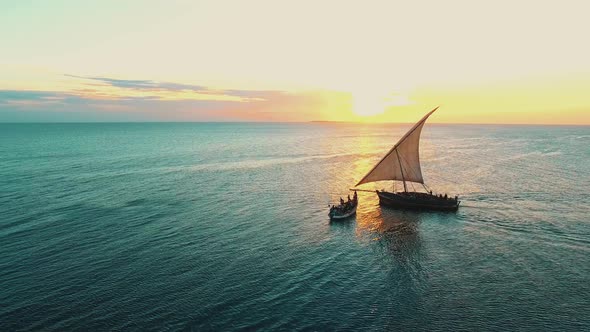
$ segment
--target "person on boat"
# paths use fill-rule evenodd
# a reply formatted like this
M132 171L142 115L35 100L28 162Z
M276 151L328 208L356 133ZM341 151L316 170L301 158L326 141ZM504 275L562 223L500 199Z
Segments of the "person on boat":
M355 202L359 201L358 200L357 192L355 190L353 196L353 201Z
M348 195L347 199L349 200L346 202L350 203L351 201L350 195Z
M446 193L445 192L444 198L447 199L448 197Z
M430 195L432 195L432 190L429 191Z
M340 201L341 205L344 206L344 201L341 196Z

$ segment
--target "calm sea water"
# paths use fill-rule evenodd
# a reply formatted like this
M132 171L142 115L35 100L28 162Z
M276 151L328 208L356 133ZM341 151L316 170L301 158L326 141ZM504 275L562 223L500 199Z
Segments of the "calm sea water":
M0 331L141 330L371 330L380 331L403 330L569 330L590 330L590 127L426 125L423 134L422 157L425 180L436 191L460 195L464 203L457 213L404 212L379 207L375 194L361 192L358 216L346 222L329 223L327 206L354 185L409 127L404 125L283 124L0 124ZM367 189L392 186L386 183Z

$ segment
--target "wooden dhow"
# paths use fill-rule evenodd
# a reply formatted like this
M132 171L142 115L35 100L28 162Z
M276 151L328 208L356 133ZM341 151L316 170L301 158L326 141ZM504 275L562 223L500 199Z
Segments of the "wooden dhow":
M426 115L408 131L370 171L357 183L355 187L367 183L388 180L403 182L403 191L397 191L389 192L384 190L380 191L375 191L379 198L380 205L396 208L405 209L426 210L457 211L460 204L458 196L452 197L446 195L433 195L431 190L429 190L425 184L422 174L419 155L419 145L421 132L426 120L439 108L437 107ZM422 184L427 192L408 191L407 182L417 183ZM350 189L354 191L366 191L368 190Z

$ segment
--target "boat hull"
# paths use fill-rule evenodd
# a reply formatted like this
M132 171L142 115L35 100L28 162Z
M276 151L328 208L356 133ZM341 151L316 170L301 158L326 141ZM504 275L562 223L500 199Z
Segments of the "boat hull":
M405 193L395 193L380 191L376 191L379 198L380 205L400 209L424 210L445 211L457 211L460 204L460 201L453 199L442 198L437 196L421 193L415 193L411 192Z

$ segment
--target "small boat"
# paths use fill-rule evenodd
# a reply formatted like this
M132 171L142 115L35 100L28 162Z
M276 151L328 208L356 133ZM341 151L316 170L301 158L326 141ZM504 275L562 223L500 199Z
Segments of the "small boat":
M331 211L330 212L329 214L330 220L340 220L348 218L356 214L357 207L356 203L352 208L345 211L339 211L335 209Z
M460 203L458 196L452 197L446 195L433 195L431 190L426 186L422 175L419 154L419 144L421 132L424 125L429 116L439 108L437 107L426 115L408 131L378 163L357 183L355 187L367 183L388 180L393 180L395 189L395 181L402 181L403 185L404 191L398 191L388 192L384 190L380 191L375 191L378 196L380 205L396 208L405 209L451 211L457 211L459 207ZM421 184L427 192L408 191L407 182L417 183ZM368 190L350 189L354 191L366 191Z
M358 203L358 199L356 191L353 199L345 203L341 198L341 204L338 206L331 206L329 214L330 220L340 220L348 218L356 214Z

